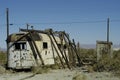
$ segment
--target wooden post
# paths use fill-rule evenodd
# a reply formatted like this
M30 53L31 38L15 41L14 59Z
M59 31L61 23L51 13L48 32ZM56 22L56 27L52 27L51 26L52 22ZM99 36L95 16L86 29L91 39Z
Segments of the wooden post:
M107 20L107 41L109 44L109 17Z
M60 56L58 51L57 48L56 48L54 43L50 35L50 33L47 34L51 41L53 45L53 46L55 49L58 56L63 68L65 68L64 64L61 57Z
M72 64L72 66L75 66L75 61L74 54L74 50L72 49L70 41L69 41L67 37L66 39L66 36L69 37L66 35L65 37L66 32L65 34L65 31L63 34L66 45L67 44L69 56L70 64Z
M75 51L79 64L80 66L81 62L80 57L76 48L75 42L73 38L73 46L75 47L73 47Z
M109 42L109 17L107 20L107 52L109 56L110 54L110 48L111 44Z
M41 61L43 66L44 64L44 62L40 53L36 44L31 32L29 32L30 34L30 36L33 42L35 48Z
M81 64L81 60L75 48L75 45L73 41L73 45L72 45L70 40L68 36L66 36L68 35L64 33L65 36L68 40L72 49L73 49L77 57L79 64L80 65ZM73 46L74 44L74 48Z
M57 42L52 32L49 33L52 35L52 36L58 48L58 49L62 55L63 59L64 59L66 64L67 64L67 65L70 70L70 67L68 63L68 59L67 61L65 57L63 54L63 53L60 48L57 44Z
M9 9L7 7L6 12L6 17L7 29L7 39L9 35ZM9 44L7 40L7 66L8 68L8 64L9 52Z
M62 33L59 34L59 37L61 41L61 48L62 48L62 51L65 57L65 61L66 61L66 63L69 69L71 69L71 67L69 63L65 49L64 48L63 40L66 41L64 40L64 34ZM65 42L65 43L67 43ZM66 44L65 45L66 45Z
M33 56L35 60L37 65L39 65L37 58L37 56L34 45L32 42L33 41L28 41L29 44L31 48L31 50L33 54Z

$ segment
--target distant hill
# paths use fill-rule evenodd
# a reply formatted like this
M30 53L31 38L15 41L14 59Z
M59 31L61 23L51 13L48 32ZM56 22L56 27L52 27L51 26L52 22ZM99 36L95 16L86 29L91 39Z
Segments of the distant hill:
M0 47L0 51L4 51L3 52L7 51L7 49L3 48Z
M96 44L80 44L81 49L82 48L91 49L95 49L96 48ZM120 49L120 45L115 45L117 44L113 45L113 49Z
M80 44L80 45L81 48L92 49L90 48L95 49L96 48L96 44Z

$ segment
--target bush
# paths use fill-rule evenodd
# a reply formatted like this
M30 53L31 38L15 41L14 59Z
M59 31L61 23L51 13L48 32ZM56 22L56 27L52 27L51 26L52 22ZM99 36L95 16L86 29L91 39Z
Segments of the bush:
M86 80L86 76L82 74L75 74L77 75L73 76L72 80Z
M116 51L113 53L113 57L112 58L107 55L104 55L95 65L94 63L93 69L96 71L104 71L113 72L118 75L120 76L120 51Z
M108 71L113 72L118 75L120 76L120 50L116 51L113 52L113 57L112 58L109 56L103 53L104 54L102 58L98 61L96 61L97 59L96 60L97 56L96 58L96 53L94 49L80 49L79 52L80 50L80 55L81 59L85 60L85 58L89 58L93 59L93 63L90 68L89 66L88 69L91 73L92 69L94 71Z
M92 60L96 60L96 53L95 49L79 49L79 52L78 52L80 56L81 59L84 60L85 60L85 58L91 59Z
M46 73L50 71L50 68L42 67L33 67L32 70L33 73L37 74L41 74Z
M0 51L0 65L2 65L6 64L6 61L7 57L6 52Z
M60 65L56 64L54 64L49 66L51 67L49 68L54 69L60 69Z
M6 72L6 69L2 66L0 66L0 74L2 74Z

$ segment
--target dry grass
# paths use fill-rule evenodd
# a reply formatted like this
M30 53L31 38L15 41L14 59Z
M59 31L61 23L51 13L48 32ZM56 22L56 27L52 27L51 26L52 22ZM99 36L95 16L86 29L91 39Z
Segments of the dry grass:
M72 79L73 80L86 80L86 76L82 74L78 73L80 74L75 74Z
M89 49L81 49L80 51L81 55L80 53L81 60L83 56L83 61L85 56L86 59L86 57L90 57L90 55L94 62L91 66L88 67L88 71L91 72L96 71L100 71L101 72L106 71L116 73L114 74L120 76L120 50L116 51L113 52L113 57L111 58L110 56L106 55L105 54L105 53L103 53L104 55L103 56L100 60L96 62L96 57L97 59L95 50Z
M6 63L6 61L7 57L6 52L0 51L0 65L5 65Z
M51 67L49 68L54 69L60 69L60 65L58 64L54 64L49 66Z
M32 70L33 73L38 74L48 73L51 69L50 68L42 67L33 67Z
M97 69L99 71L116 71L120 70L120 62L119 58L115 57L117 58L104 57L98 62L98 63L94 65L94 69Z
M60 69L60 65L58 64L54 64L52 65L47 65L40 67L34 67L32 68L32 72L38 74L47 73L51 70L58 69Z
M6 72L6 69L2 66L0 66L0 74L2 74Z

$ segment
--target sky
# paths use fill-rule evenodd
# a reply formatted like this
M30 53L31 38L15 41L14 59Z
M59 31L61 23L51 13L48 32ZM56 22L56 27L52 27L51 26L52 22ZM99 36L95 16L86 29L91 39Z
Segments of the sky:
M71 39L73 39L74 38L76 42L80 42L80 44L96 44L96 40L106 40L107 18L110 18L110 41L112 41L114 45L115 44L120 44L120 36L119 38L120 30L120 0L0 0L0 45L1 48L6 48L6 41L5 43L6 37L6 8L9 8L9 23L14 25L10 25L10 34L19 32L19 28L25 28L26 30L26 25L27 23L32 26L34 26L34 29L45 30L43 29L51 28L56 31L66 31L66 33L69 33Z

